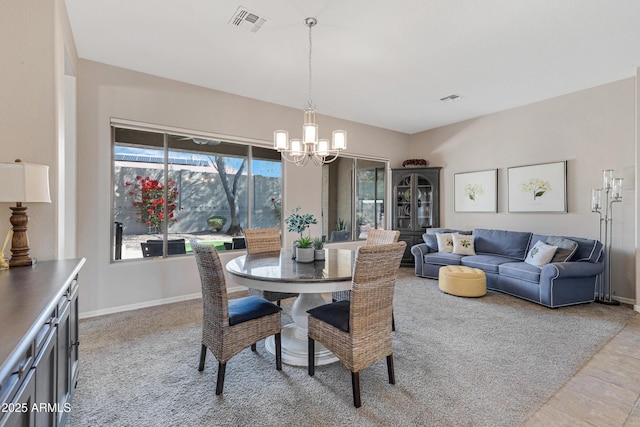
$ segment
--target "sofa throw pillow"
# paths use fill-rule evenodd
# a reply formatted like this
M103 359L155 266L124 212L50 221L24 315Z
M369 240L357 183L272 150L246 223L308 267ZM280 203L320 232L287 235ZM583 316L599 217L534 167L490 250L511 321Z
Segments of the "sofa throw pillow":
M453 237L452 233L440 233L436 234L438 245L438 252L453 253Z
M546 243L549 245L556 246L558 247L551 261L552 263L559 262L568 262L575 253L578 248L578 243L572 240L561 237L551 236L546 239Z
M541 268L545 265L549 263L553 257L558 247L549 245L541 241L537 241L536 243L528 253L525 259L525 262L531 265Z
M424 235L423 233L423 240L429 248L430 252L438 252L438 245L437 238L436 234L429 234L425 233Z
M461 255L476 255L474 248L474 239L472 235L452 234L453 242L453 253Z

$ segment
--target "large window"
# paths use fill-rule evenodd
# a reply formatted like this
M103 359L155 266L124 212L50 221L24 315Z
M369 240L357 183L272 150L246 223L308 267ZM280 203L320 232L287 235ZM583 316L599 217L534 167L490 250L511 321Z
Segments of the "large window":
M282 174L280 155L276 151L235 141L133 129L113 126L114 219L113 260L178 255L190 251L189 241L193 239L215 245L220 251L244 247L242 235L246 227L280 227L281 178Z
M357 158L341 157L335 161L323 166L323 228L326 232L327 239L331 242L350 240L366 239L370 228L386 228L386 223L384 209L384 203L386 191L386 175L387 163L383 161Z

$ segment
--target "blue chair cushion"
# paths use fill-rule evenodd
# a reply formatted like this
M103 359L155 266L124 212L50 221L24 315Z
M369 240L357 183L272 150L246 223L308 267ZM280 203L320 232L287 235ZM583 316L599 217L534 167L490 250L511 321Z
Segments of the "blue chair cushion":
M345 300L341 301L335 302L316 307L307 311L310 315L345 332L349 332L349 324L350 302L349 300Z
M274 314L282 310L281 308L265 299L258 296L251 296L237 299L232 299L228 301L228 307L229 325L231 326L268 315Z

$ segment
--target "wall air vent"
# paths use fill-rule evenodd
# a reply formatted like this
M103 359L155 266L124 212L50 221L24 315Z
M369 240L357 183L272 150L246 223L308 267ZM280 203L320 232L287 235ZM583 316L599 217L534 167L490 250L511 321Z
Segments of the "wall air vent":
M229 22L229 24L233 25L240 28L243 28L252 32L256 33L267 20L267 18L242 6L240 6L235 12Z

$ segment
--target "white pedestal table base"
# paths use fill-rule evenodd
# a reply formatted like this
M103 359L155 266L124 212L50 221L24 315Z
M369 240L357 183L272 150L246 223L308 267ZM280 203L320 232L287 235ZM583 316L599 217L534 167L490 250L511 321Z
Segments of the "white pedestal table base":
M300 293L292 307L291 314L294 323L283 326L281 334L282 356L282 362L290 365L299 366L308 366L308 318L307 310L327 303L321 294L309 293ZM315 344L315 365L324 365L338 361L337 357L317 341ZM265 348L270 354L275 355L275 343L272 335L265 340Z

